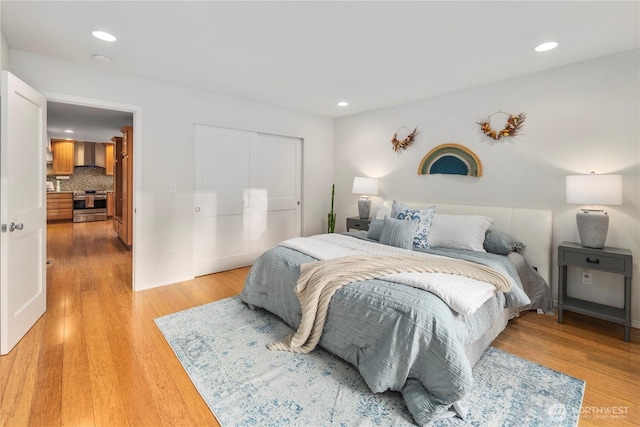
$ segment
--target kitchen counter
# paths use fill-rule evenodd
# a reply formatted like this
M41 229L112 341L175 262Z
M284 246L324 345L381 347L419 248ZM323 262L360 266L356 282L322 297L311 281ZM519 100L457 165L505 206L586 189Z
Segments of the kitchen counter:
M49 191L47 194L47 221L58 220L73 220L73 191Z
M52 191L47 191L47 194L61 194L68 193L72 194L76 192L72 190L64 190L58 191L54 190ZM107 193L113 193L113 190L103 190ZM86 191L84 190L77 190L80 191Z

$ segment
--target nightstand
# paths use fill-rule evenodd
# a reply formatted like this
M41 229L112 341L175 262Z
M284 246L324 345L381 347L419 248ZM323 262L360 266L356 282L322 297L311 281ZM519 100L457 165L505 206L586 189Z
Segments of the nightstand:
M365 219L361 219L358 217L349 217L346 219L346 223L347 231L354 229L368 231L370 223L372 218Z
M563 323L563 310L575 312L617 323L624 324L624 342L630 342L631 312L631 284L633 260L631 250L608 247L601 249L586 248L577 243L563 242L558 248L559 277L558 282L558 322ZM624 308L617 308L567 296L567 265L569 265L624 275Z

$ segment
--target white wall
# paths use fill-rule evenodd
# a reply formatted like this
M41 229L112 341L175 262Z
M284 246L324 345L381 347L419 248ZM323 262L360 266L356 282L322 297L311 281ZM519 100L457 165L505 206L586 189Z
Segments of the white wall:
M194 141L194 123L303 138L303 235L317 234L326 229L326 214L329 208L333 169L333 120L164 83L109 71L106 67L91 67L15 50L10 50L11 72L38 90L140 106L143 111L143 138L142 186L138 194L139 216L135 224L141 228L141 239L135 243L137 288L141 289L173 283L191 278L193 258L192 237L193 233ZM177 184L178 194L169 194L170 183ZM170 249L176 249L175 258L170 257Z
M9 49L5 39L3 35L1 38L0 47L0 69L8 69L9 67Z
M8 69L9 67L9 49L5 39L1 31L1 26L0 28L0 69ZM1 11L1 6L0 9ZM1 18L0 21L1 23Z
M380 177L381 196L373 198L373 212L383 199L492 205L552 209L554 218L553 295L557 297L557 245L564 241L579 241L574 218L579 206L565 204L565 175L580 173L618 173L623 175L623 205L606 207L611 221L606 245L632 249L634 257L634 273L632 315L635 327L640 327L640 276L638 268L640 233L639 204L640 198L639 71L639 51L635 50L406 104L335 120L335 167L337 230L345 230L345 217L357 215L357 195L351 194L353 176ZM449 142L462 144L477 154L482 162L483 176L479 178L445 175L418 175L417 170L421 160L432 147ZM482 134L476 122L499 110L516 114L524 112L528 115L520 136L495 141ZM572 282L572 289L592 300L614 304L622 303L621 277L607 274L602 284L589 287ZM390 140L401 125L421 131L414 145L399 154L393 153Z

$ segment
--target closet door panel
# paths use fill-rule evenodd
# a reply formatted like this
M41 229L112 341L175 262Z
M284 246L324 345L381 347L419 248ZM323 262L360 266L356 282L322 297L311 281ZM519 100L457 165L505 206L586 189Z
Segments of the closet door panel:
M261 218L265 225L258 234L257 228L253 228L252 253L256 258L265 251L275 246L282 241L291 238L301 235L296 228L296 214L291 210L278 210L269 212Z
M254 133L203 126L195 126L195 160L194 229L194 274L198 276L250 264L251 262L247 210L248 204L247 191L250 187L250 160L252 146L258 136Z
M259 134L256 147L252 152L252 189L260 196L252 206L253 217L265 218L262 220L253 222L252 237L254 244L254 250L261 251L266 247L272 247L282 240L300 235L301 225L301 152L302 144L301 139L274 135ZM265 227L269 231L265 234Z

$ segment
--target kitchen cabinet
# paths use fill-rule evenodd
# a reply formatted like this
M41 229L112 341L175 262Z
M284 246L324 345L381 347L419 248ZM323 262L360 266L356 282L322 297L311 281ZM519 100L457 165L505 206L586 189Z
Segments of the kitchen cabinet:
M132 143L132 134L133 128L130 126L126 126L121 129L122 134L123 132L122 140L122 144L121 151L123 156L127 156L132 154L132 145L129 143Z
M114 216L113 219L113 227L114 231L119 238L122 227L122 222L121 218Z
M75 141L69 140L59 140L53 139L51 142L53 155L52 168L52 175L72 175L74 171L74 159Z
M47 193L47 221L64 220L73 220L73 192L54 192L52 193Z
M123 204L122 176L123 172L122 147L122 137L114 136L112 139L114 146L114 164L113 187L114 210L113 219L113 228L116 234L123 241L121 232L122 228Z
M122 241L128 246L133 245L133 138L133 127L126 126L121 129L122 137L113 137L115 155L114 156L114 208L113 225L114 229Z
M114 197L112 192L108 192L107 195L107 217L113 217L115 208L114 201Z
M114 143L104 143L105 155L105 175L110 176L114 174Z

